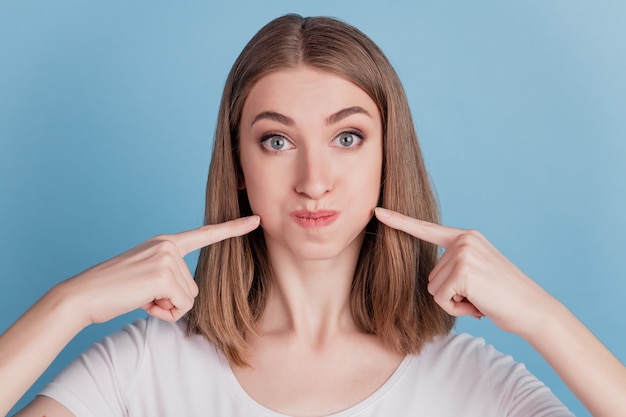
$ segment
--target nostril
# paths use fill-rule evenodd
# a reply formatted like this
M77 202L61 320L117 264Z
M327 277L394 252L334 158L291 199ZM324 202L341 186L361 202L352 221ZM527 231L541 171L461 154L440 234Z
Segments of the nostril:
M299 156L299 161L297 161L297 177L295 187L296 192L305 195L309 198L316 200L320 198L333 188L333 173L332 165L324 149L314 149L309 148L303 149Z

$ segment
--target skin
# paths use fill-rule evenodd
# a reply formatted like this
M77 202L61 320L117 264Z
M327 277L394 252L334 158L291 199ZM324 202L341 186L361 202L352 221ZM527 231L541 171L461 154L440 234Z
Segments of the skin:
M309 69L276 72L263 78L253 87L244 106L241 123L240 157L250 203L254 212L260 216L268 250L275 273L276 290L270 294L270 309L274 308L275 298L281 297L294 306L282 305L280 309L287 309L295 327L320 326L306 321L319 319L318 311L329 307L350 317L349 311L345 311L346 291L350 285L363 239L365 226L374 214L381 178L382 156L382 124L375 104L360 88L338 77ZM312 227L303 226L291 214L302 211L333 210L337 218L330 224ZM331 124L327 123L329 116L357 107L366 112L349 114ZM269 111L289 117L289 122L257 117ZM273 150L267 143L277 139L285 142L280 151ZM311 305L312 313L301 317L305 310L302 305L324 303L326 307ZM334 307L329 304L328 294L337 293ZM338 142L348 138L351 143L347 146Z
M5 414L75 334L91 323L105 321L139 307L164 320L175 321L191 308L197 289L182 257L196 249L230 237L242 235L262 224L276 276L259 327L258 337L250 337L252 367L233 369L240 383L259 403L291 415L326 415L356 403L380 386L397 366L401 358L381 344L376 337L360 333L351 318L347 297L366 223L374 214L382 223L447 249L430 276L429 291L444 310L454 315L487 316L503 329L520 335L540 352L594 416L619 416L626 408L626 368L561 304L543 290L502 255L478 232L441 226L414 219L375 206L380 182L380 171L371 168L382 162L380 117L367 95L350 83L336 76L303 67L263 77L253 88L245 104L241 125L241 157L246 187L255 216L178 234L158 236L53 288L0 337L0 414ZM19 416L72 417L72 413L50 398L38 397ZM333 222L310 225L292 212L334 210L336 217ZM344 149L346 129L362 131L367 139L353 150ZM357 112L327 124L328 117L343 109L357 106L368 113ZM284 142L266 141L268 132L292 143L283 149ZM275 114L287 115L292 122L286 122Z
M49 291L0 337L0 415L5 415L15 403L43 372L68 342L84 328L90 324L106 321L141 307L152 315L168 321L176 321L191 308L198 289L182 257L197 249L228 238L245 234L258 227L259 221L258 215L216 225L212 225L173 235L158 236L116 257L94 267L56 286ZM24 416L73 416L68 410L52 399L45 397L39 397L17 415Z
M404 231L418 238L439 245L447 250L429 276L428 289L439 305L452 315L485 315L502 329L519 335L532 345L554 369L577 397L594 416L626 416L626 368L566 307L536 284L507 259L478 232L442 226L411 218L383 208L376 208L376 217L387 226Z
M253 211L260 216L268 251L274 270L273 283L257 334L248 340L251 346L250 367L233 369L239 382L253 398L267 407L289 415L327 415L355 404L373 392L385 382L397 367L402 358L382 345L378 338L360 333L354 322L349 307L350 288L364 236L364 229L371 218L378 199L382 165L382 121L376 105L364 91L340 77L306 67L269 74L254 84L244 105L240 127L240 155L247 193ZM304 211L332 210L338 215L329 225L304 225L292 215Z

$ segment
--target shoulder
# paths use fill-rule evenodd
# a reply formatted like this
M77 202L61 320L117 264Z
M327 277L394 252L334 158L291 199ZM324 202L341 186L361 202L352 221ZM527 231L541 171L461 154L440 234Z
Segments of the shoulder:
M184 342L185 331L184 326L180 323L170 323L151 317L142 319L138 319L125 325L117 331L111 334L106 336L86 351L83 355L104 355L111 359L118 357L127 357L135 363L139 363L145 351L159 342L169 346L179 343Z
M156 375L167 376L173 378L181 377L182 369L193 369L193 366L183 367L178 365L202 361L215 367L219 365L219 355L215 347L207 340L201 337L188 337L186 333L186 324L183 320L173 323L151 317L144 319L138 319L99 341L83 353L54 380L69 385L80 384L90 380L94 385L104 385L115 388L110 391L131 393L138 388L152 383Z
M454 331L447 332L447 334L435 337L431 343L427 345L427 349L440 352L451 350L451 349L464 351L481 349L488 345L483 338L473 336L467 333L458 333Z
M483 338L473 336L466 333L457 333L452 331L445 335L437 337L430 343L425 346L422 353L418 356L442 359L453 359L457 361L485 358L488 356L497 356L502 355L492 346L487 344Z
M424 346L421 352L413 357L412 367L422 375L426 373L440 376L447 384L456 379L467 381L468 376L473 379L473 375L484 376L486 371L489 371L491 363L503 358L512 366L516 365L510 356L504 355L486 343L484 339L464 333L449 332L445 335L436 337L433 341Z
M424 347L423 351L415 358L414 365L423 373L428 373L444 381L448 385L453 385L457 382L462 385L473 382L488 387L498 386L506 380L510 382L525 378L530 375L524 364L515 361L511 356L502 353L489 344L482 338L463 333L451 332L444 336L440 336Z
M152 316L148 316L145 318L141 318L125 325L117 331L105 337L100 343L107 341L117 342L118 341L140 341L143 343L158 338L164 337L168 340L187 340L186 321L184 317L175 322L170 322L159 319ZM193 341L193 337L188 339Z
M144 319L139 319L125 326L120 330L104 339L101 344L119 345L125 352L134 351L148 355L148 359L157 357L161 355L169 355L175 352L178 356L200 354L204 356L216 353L216 347L203 336L187 335L187 323L184 317L176 322L167 322L150 316Z
M186 321L171 323L150 317L137 320L93 345L60 374L44 390L42 394L53 398L78 415L198 415L203 406L201 399L207 399L207 390L223 394L223 377L227 364L223 362L217 348L207 340L199 336L188 337L186 333ZM190 407L191 412L179 414L181 408ZM87 409L92 414L79 412Z
M427 397L422 400L426 402L436 398L439 405L447 398L454 398L468 410L476 411L465 415L560 415L572 416L547 387L533 376L522 363L515 362L510 355L505 355L486 343L484 339L464 333L451 332L444 336L437 337L417 355L412 356L405 374L405 383L417 392L426 393Z

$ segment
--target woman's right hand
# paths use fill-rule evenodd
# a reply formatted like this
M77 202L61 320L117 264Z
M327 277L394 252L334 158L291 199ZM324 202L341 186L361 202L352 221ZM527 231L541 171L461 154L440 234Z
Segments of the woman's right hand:
M186 254L225 239L246 234L258 227L261 218L255 215L218 224L203 226L199 228L176 234L157 236L109 260L95 266L60 284L58 289L74 303L74 311L81 315L84 321L84 326L94 323L104 322L141 307L151 315L167 321L176 321L192 308L195 297L198 293L198 288L183 258Z
M57 285L37 302L0 337L0 415L5 415L65 346L81 329L93 323L106 321L141 307L150 314L163 320L176 321L192 307L198 289L183 258L187 254L195 250L229 238L246 234L258 227L261 219L257 216L251 216L171 235L159 235L128 251L89 269ZM71 416L70 412L59 404L45 397L39 397L19 415L40 415Z

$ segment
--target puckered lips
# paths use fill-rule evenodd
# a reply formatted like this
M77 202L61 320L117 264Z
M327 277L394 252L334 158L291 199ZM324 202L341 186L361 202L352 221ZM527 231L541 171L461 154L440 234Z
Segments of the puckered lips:
M314 211L304 210L297 210L290 213L291 218L299 225L306 228L318 228L330 225L332 223L339 217L339 211L331 210L318 210Z

